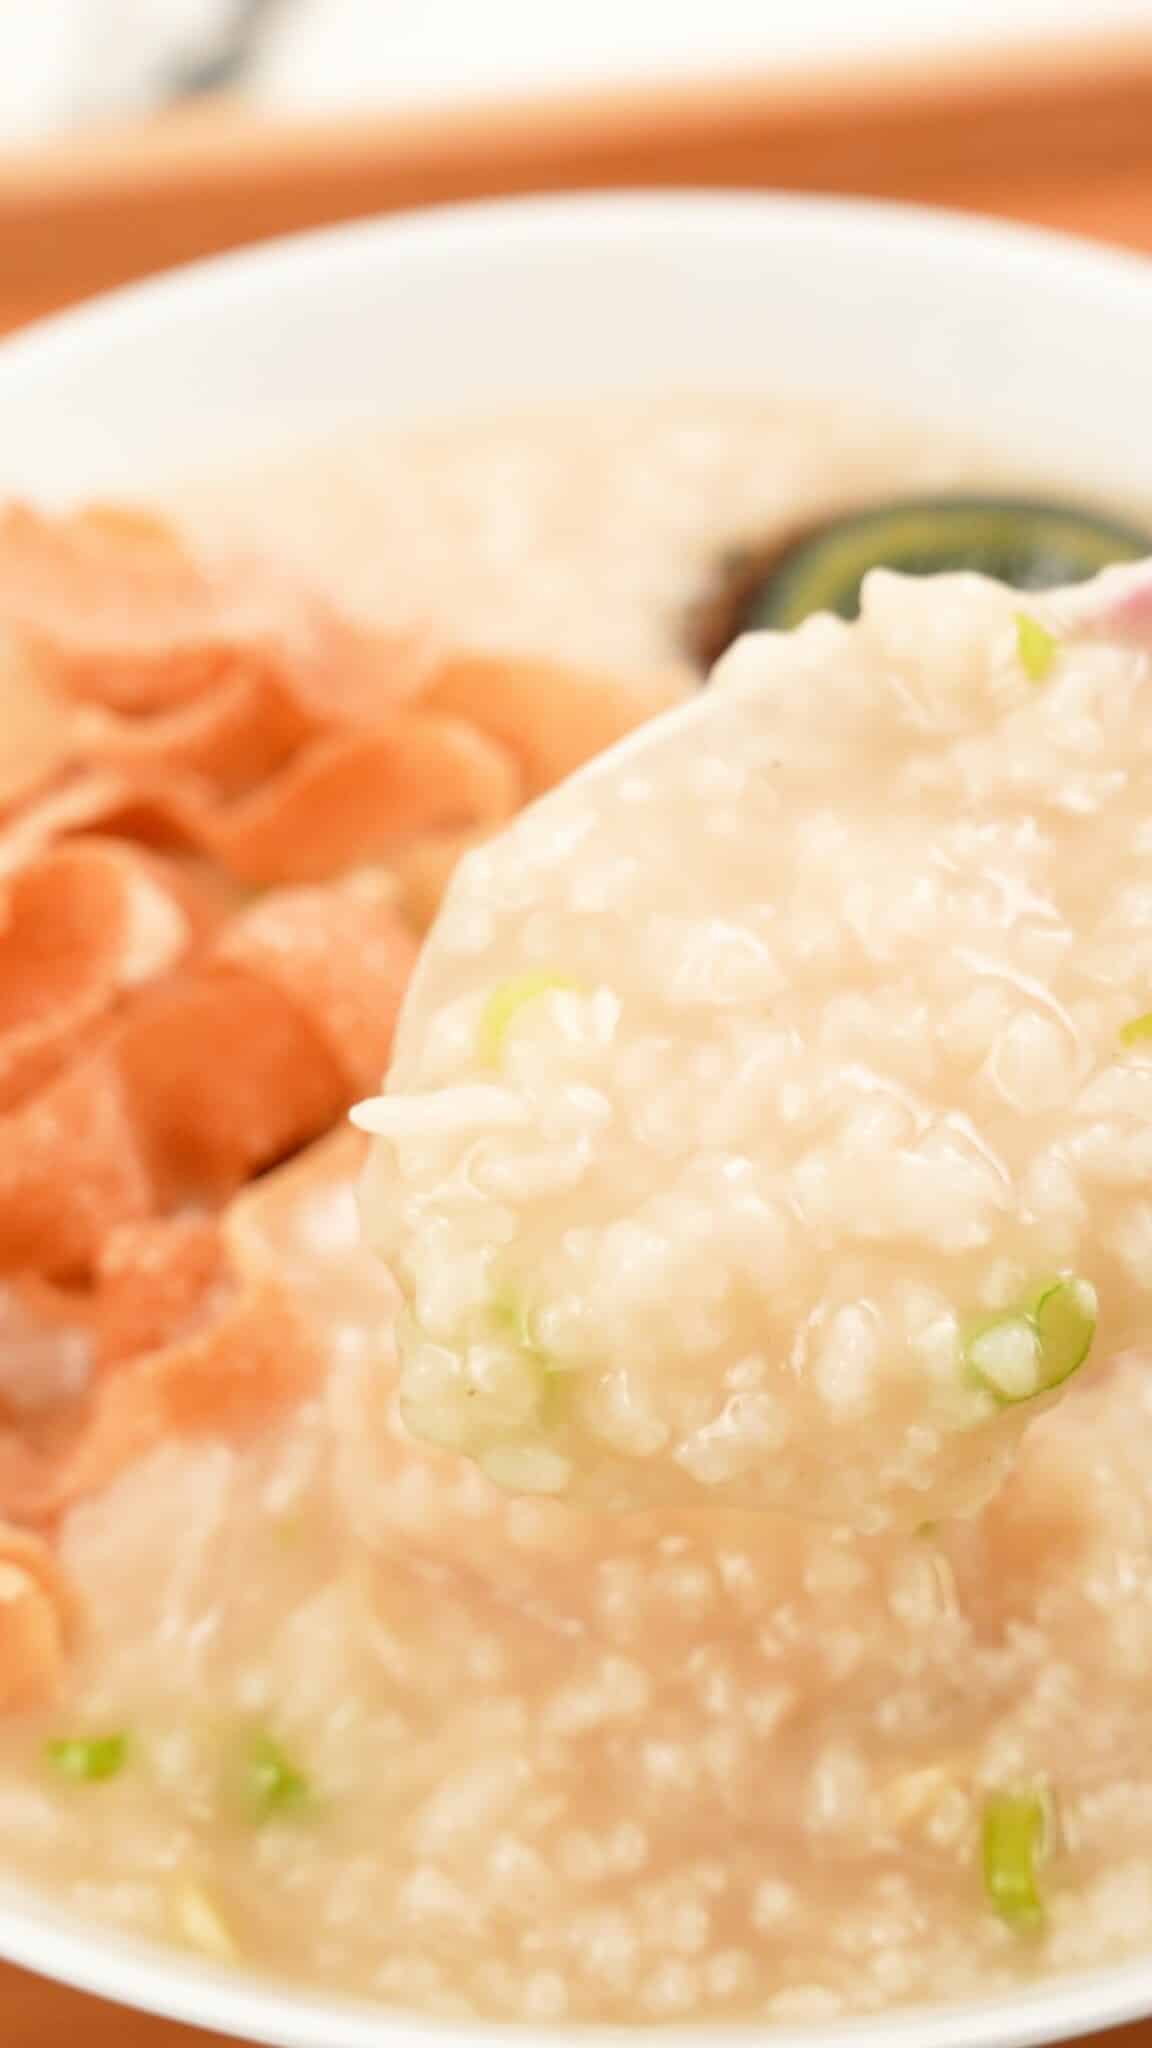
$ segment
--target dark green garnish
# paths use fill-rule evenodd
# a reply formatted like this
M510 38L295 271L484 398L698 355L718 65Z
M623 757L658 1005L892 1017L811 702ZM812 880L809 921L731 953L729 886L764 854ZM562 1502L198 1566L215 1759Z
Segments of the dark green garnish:
M123 1731L96 1737L71 1737L52 1739L45 1744L45 1758L57 1772L77 1783L95 1784L107 1781L118 1775L125 1763L128 1751L128 1737Z
M1027 499L959 494L897 501L838 516L760 548L741 550L724 565L717 587L698 610L691 633L699 657L708 666L739 633L760 629L789 629L819 610L850 619L858 614L863 578L880 565L913 576L960 570L978 571L1021 591L1037 591L1080 582L1113 563L1138 559L1152 551L1152 535L1127 522L1077 505Z

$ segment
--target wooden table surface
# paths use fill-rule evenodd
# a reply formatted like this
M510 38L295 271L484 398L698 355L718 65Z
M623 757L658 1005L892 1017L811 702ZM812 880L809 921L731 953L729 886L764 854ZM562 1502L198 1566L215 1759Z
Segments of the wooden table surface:
M535 191L633 186L755 186L926 201L1059 226L1152 250L1152 27L1142 34L1095 36L1051 48L961 55L930 70L908 63L842 70L832 61L817 75L745 80L474 110L309 123L249 119L224 103L34 151L0 153L0 326L11 325L101 289L204 254L289 230L422 203Z
M248 122L226 106L50 149L0 157L0 329L167 265L280 232L398 206L509 192L636 184L773 186L933 202L1057 226L1152 252L1152 35L1067 46L1049 56L966 58L929 76L898 68L792 79L779 86L743 83L406 121L267 126ZM125 2011L0 1964L0 2048L228 2048L222 2037ZM1092 2038L1113 2048L1152 2048L1151 2021Z
M218 2034L163 2021L70 1991L7 1965L0 1965L0 2043L3 2048L234 2048L234 2044Z
M236 2048L236 2044L219 2034L151 2018L50 1985L22 1972L0 1965L0 2042L3 2048ZM1084 2038L1074 2048L1152 2048L1152 2020ZM525 2048L545 2048L541 2039L524 2033ZM770 2035L762 2036L763 2048L770 2048ZM675 2048L675 2035L669 2034L669 2048Z

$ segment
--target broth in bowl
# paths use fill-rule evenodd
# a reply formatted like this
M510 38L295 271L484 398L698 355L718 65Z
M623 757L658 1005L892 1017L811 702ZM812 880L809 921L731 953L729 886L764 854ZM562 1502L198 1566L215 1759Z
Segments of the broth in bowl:
M112 1924L210 1956L434 2015L569 2021L812 2020L982 1992L1152 1944L1152 1787L1140 1718L1151 1638L1150 1403L1140 1345L1095 1299L1103 1263L1143 1272L1142 834L1120 799L1140 795L1137 720L1090 764L1092 693L1136 704L1151 660L1137 636L1076 691L1046 696L1060 622L1037 597L982 596L974 641L996 641L993 689L964 638L973 603L924 586L894 605L867 679L911 705L959 645L970 722L1019 707L1057 767L1033 787L1004 750L934 852L1000 888L997 969L937 979L957 1042L936 1083L943 1126L979 1070L1003 1115L924 1152L935 1173L893 1181L936 1012L906 1007L883 962L915 911L920 840L868 881L853 800L917 810L890 757L849 745L859 703L793 641L756 642L813 700L793 724L844 716L841 806L818 778L808 796L812 912L771 989L668 923L687 887L672 825L630 929L641 964L664 945L670 980L630 1067L626 1110L693 1184L594 1273L572 1236L632 1216L626 1146L591 1220L563 1178L597 1134L584 1056L615 1029L605 964L553 957L566 929L506 839L470 867L450 911L483 998L445 1022L412 998L401 1070L438 1086L465 1036L489 1110L505 1057L539 1065L532 1181L483 1182L485 1125L369 1184L367 1243L357 1213L366 1146L345 1111L379 1086L408 979L455 862L540 797L527 830L562 848L582 919L620 910L629 876L579 858L580 830L545 791L688 694L786 548L835 517L912 503L943 569L929 504L995 503L1069 492L898 425L830 409L698 396L396 433L164 496L163 517L107 509L70 521L13 511L0 532L7 1003L2 1025L0 1800L4 1868ZM1127 1144L1103 1261L1075 1235L1090 1192L1069 1166L1057 1110L1081 1075L1049 998L1057 969L1032 960L1026 1001L1004 996L1022 923L1066 955L1080 928L1043 900L1028 845L1059 772L1072 796L1111 777L1124 892L1076 970L1109 992L1110 1083L1077 1130L1107 1178L1109 1118ZM774 1273L773 1314L799 1323L811 1267L831 1276L820 1383L846 1396L840 1449L756 1375L757 1286ZM825 1105L844 1207L762 1187L760 1146L855 1060L851 1108ZM965 1356L965 1454L941 1477L925 1447L888 1473L885 1433L925 1422L905 1401L908 1357L932 1371ZM545 1223L567 1239L585 1320L580 1375L553 1370L562 1345L539 1317ZM960 1232L976 1327L958 1339L923 1249L928 1223ZM851 1393L896 1353L873 1356L878 1297L901 1320L901 1400L873 1426ZM628 1467L627 1487L571 1487L572 1401ZM715 1368L750 1431L714 1430L709 1315L738 1299L737 1348ZM1140 508L1076 506L1080 547L1133 553ZM486 1318L458 1402L431 1400L478 1289ZM1023 1214L998 1201L999 1145L1026 1143L1041 1161ZM909 1065L887 1124L860 1077L888 1038ZM703 1007L731 1056L670 1085ZM679 1373L686 1427L663 1438L643 1380ZM716 900L756 854L733 793L734 851L704 879ZM837 1023L787 1006L814 961L836 997ZM524 958L506 956L493 909L537 924ZM749 1031L776 1009L788 1067ZM776 905L784 855L774 839L760 907ZM712 1095L731 1113L704 1136L691 1119ZM629 1289L644 1338L618 1356ZM997 918L956 891L953 924ZM579 1082L588 1129L559 1114Z

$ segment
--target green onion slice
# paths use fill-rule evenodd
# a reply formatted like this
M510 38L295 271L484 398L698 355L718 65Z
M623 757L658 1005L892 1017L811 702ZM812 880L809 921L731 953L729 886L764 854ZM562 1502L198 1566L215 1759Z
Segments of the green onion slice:
M118 1775L126 1762L128 1751L128 1736L121 1731L96 1737L69 1737L50 1740L45 1744L45 1756L50 1765L63 1776L77 1783L98 1783L107 1781Z
M277 1742L264 1731L251 1735L243 1761L243 1788L247 1805L255 1817L262 1820L297 1810L308 1801L311 1787L308 1780Z
M493 1297L489 1307L492 1320L501 1334L508 1336L537 1370L538 1380L537 1414L541 1425L547 1428L564 1420L571 1388L571 1377L558 1368L538 1338L531 1310L522 1293L511 1285L501 1288Z
M1044 1390L1059 1386L1074 1374L1086 1360L1095 1335L1098 1315L1098 1301L1095 1289L1085 1279L1066 1275L1040 1294L1033 1312L1045 1369Z
M1043 1390L1043 1364L1038 1336L1030 1318L1022 1314L1002 1316L985 1323L969 1338L966 1350L967 1363L978 1381L1003 1404L1010 1405L1033 1398Z
M1087 1359L1097 1327L1098 1303L1094 1287L1079 1276L1065 1274L1043 1289L1029 1308L983 1322L968 1338L964 1354L971 1373L1004 1406L1015 1405L1055 1389L1069 1379Z
M1030 613L1020 611L1015 614L1017 651L1020 664L1031 681L1038 684L1048 678L1059 650L1059 642L1056 636Z
M492 1319L501 1334L509 1336L518 1347L534 1355L540 1355L540 1348L536 1338L530 1311L522 1294L511 1285L500 1288L491 1300L490 1311Z
M497 1067L502 1063L508 1031L515 1017L528 1004L551 991L570 990L577 986L569 979L549 971L535 971L514 977L495 988L489 996L481 1014L478 1029L478 1053L484 1065Z
M1031 1791L989 1793L985 1801L982 1818L982 1856L985 1893L993 1909L1009 1924L1021 1932L1038 1929L1044 1921L1044 1907L1037 1871L1046 1851L1050 1830L1050 1799L1044 1786Z

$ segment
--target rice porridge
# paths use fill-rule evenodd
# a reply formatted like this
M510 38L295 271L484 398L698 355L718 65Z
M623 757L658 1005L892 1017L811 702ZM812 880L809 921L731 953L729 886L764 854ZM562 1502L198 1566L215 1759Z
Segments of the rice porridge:
M0 833L11 1009L0 1021L0 1554L0 1870L110 1924L235 1964L438 2016L549 2022L807 2021L997 1992L1037 1972L1094 1966L1152 1946L1152 1765L1144 1725L1152 1638L1152 1397L1148 1338L1152 936L1152 607L1139 571L1027 598L980 577L869 579L861 619L740 640L701 697L683 621L725 547L879 498L996 485L995 463L860 419L704 397L658 408L413 432L171 498L192 547L138 514L56 528L21 514L0 530L0 687L22 723ZM415 879L428 913L467 847L401 1015L390 1083L377 1093L416 949ZM71 936L45 959L42 919Z
M278 558L324 578L346 603L393 623L436 618L455 635L495 647L549 652L625 670L684 663L682 620L719 553L746 535L786 531L846 506L905 492L995 484L1003 473L993 454L861 413L809 404L688 396L639 406L620 402L471 423L377 433L291 459L281 466L173 492L171 503L196 533L274 549Z

